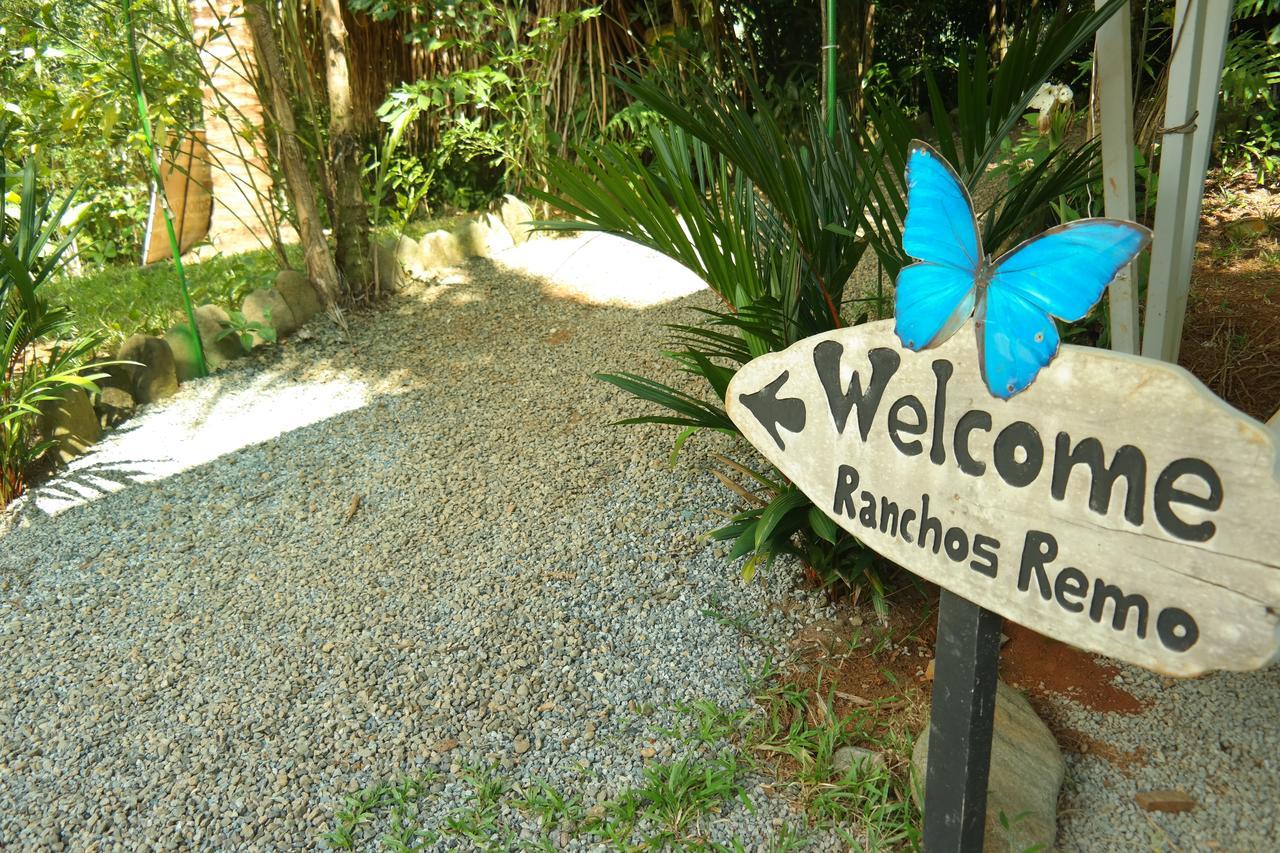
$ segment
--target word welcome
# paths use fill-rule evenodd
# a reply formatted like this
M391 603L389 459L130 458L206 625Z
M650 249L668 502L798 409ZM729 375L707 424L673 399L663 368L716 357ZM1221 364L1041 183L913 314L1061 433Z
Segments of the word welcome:
M813 360L836 432L843 435L853 413L860 439L866 443L879 423L895 449L908 458L925 454L927 437L929 461L938 466L948 463L948 447L957 470L968 477L983 477L991 470L1008 485L1021 489L1048 475L1051 495L1057 501L1065 500L1070 479L1079 468L1088 479L1088 508L1097 515L1109 515L1117 485L1123 485L1124 498L1116 503L1124 520L1135 527L1144 523L1148 498L1156 521L1171 536L1190 542L1206 542L1214 536L1217 525L1207 518L1191 522L1178 513L1182 505L1211 513L1221 508L1224 496L1222 479L1212 465L1197 457L1177 458L1163 467L1148 490L1148 463L1140 447L1126 443L1115 450L1108 465L1102 440L1091 436L1075 439L1064 430L1047 443L1035 426L1023 420L1012 421L995 435L988 454L975 449L975 433L992 433L993 416L985 409L971 408L947 424L947 387L955 369L951 361L939 357L930 364L935 380L931 411L915 394L904 394L885 407L885 416L877 421L886 388L901 364L900 354L887 346L870 350L871 376L865 389L857 370L844 388L839 379L844 346L828 339L813 349Z
M726 412L747 439L824 513L871 550L958 595L1056 639L1170 675L1192 676L1216 669L1249 670L1280 658L1280 463L1280 435L1223 402L1185 370L1173 365L1100 349L1064 345L1030 388L1007 400L990 395L971 334L960 333L921 353L904 349L889 320L826 332L750 361L735 374L725 393Z

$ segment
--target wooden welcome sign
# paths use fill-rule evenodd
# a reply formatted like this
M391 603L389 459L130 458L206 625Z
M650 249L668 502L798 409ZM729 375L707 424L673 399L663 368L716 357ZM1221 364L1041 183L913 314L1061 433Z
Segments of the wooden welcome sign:
M739 371L727 390L728 413L747 438L822 510L871 549L973 603L1056 639L1166 674L1189 677L1212 669L1249 670L1276 658L1280 625L1280 495L1276 436L1262 424L1229 407L1180 367L1099 349L1065 346L1026 391L1006 401L992 396L982 382L972 330L962 329L938 347L914 353L901 345L890 320L820 334L753 361Z
M1276 658L1280 642L1280 475L1275 433L1226 405L1181 368L1113 352L1060 345L1055 317L1072 323L1085 317L1114 276L1149 244L1151 231L1131 221L1085 218L1056 226L994 257L986 255L966 185L941 155L924 142L912 141L907 156L908 205L902 231L902 251L914 260L896 275L895 319L817 335L748 363L727 387L727 412L746 437L826 514L872 549L941 587L925 807L924 848L931 853L982 849L1002 617L1080 647L1172 675L1259 668Z

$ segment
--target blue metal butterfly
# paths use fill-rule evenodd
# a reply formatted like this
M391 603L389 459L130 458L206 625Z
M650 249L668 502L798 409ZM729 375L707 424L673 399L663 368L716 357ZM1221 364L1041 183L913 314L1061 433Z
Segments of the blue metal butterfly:
M972 203L962 182L944 158L924 142L912 141L907 158L908 209L903 232L903 250L918 262L903 268L896 280L896 333L905 347L917 351L941 344L975 315L980 366L990 393L1006 400L1028 387L1057 353L1060 341L1053 316L1072 323L1087 315L1116 273L1148 244L1152 232L1137 223L1101 218L1082 219L1054 227L992 260L983 254Z

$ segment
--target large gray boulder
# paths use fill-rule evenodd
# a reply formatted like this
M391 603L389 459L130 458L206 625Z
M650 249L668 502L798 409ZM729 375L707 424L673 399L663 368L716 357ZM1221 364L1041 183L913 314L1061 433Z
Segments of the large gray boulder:
M172 396L178 390L178 380L173 352L165 340L158 337L136 334L124 341L115 356L115 360L138 363L134 364L115 365L107 369L115 381L111 383L130 394L138 404L150 403ZM121 376L126 377L119 382Z
M103 386L98 398L96 408L102 428L114 427L132 416L135 406L135 401L133 397L128 391L118 387L110 386Z
M463 254L468 257L490 257L514 245L514 240L501 220L493 214L486 215L463 223L454 232Z
M414 278L422 280L427 278L428 271L423 267L419 243L405 236L401 235L392 251L396 264Z
M39 407L41 413L38 423L38 431L43 439L56 442L51 450L61 462L66 463L87 450L101 436L101 427L96 413L87 393L79 387L68 386L53 394L54 399L42 402Z
M230 327L230 318L226 311L217 305L207 304L195 309L195 319L204 353L205 363L210 372L214 372L245 353L238 336L234 333L223 336L223 332ZM188 324L182 323L172 327L165 333L165 339L172 352L179 381L187 381L198 376L195 344Z
M274 288L264 288L251 292L242 303L241 312L247 322L260 324L275 330L277 341L294 332L298 327L291 309L279 291ZM252 347L257 347L266 342L256 331L253 335Z
M409 276L422 281L431 281L439 270L460 265L465 257L457 236L453 233L441 230L426 233L421 239L416 241L402 235L391 251L399 265Z
M437 230L425 234L417 243L418 249L417 262L419 266L428 271L446 267L456 266L462 262L465 256L457 238L452 232Z
M295 270L282 270L276 275L275 288L283 298L290 310L294 321L299 328L324 309L315 287L305 275Z
M1021 693L999 681L994 718L994 736L989 777L984 851L999 851L1053 848L1056 837L1057 803L1065 772L1065 761L1052 734ZM918 784L912 788L923 798L930 730L927 722L913 750L913 768ZM1009 825L1007 830L1002 824L1001 813Z
M395 247L375 240L373 244L373 259L375 276L379 293L387 294L394 293L401 289L404 272Z
M532 237L537 232L533 231L531 224L535 218L534 214L530 206L513 195L506 194L499 212L499 217L516 245L522 244Z

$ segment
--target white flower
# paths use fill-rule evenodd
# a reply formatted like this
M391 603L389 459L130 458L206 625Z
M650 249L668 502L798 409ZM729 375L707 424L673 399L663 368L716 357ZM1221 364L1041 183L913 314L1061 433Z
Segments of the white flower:
M1044 83L1029 103L1029 107L1044 114L1051 110L1054 106L1070 104L1074 98L1071 88L1064 84Z

